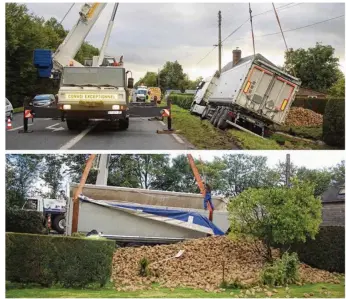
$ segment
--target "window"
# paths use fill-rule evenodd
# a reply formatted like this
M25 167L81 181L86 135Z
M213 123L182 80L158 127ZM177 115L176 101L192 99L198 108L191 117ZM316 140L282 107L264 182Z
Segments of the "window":
M345 195L345 187L341 187L339 190L339 193L337 194L341 195Z

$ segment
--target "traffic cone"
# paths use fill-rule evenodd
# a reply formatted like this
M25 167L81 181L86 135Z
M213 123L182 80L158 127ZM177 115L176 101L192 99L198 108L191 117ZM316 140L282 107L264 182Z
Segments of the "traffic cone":
M7 130L8 130L12 129L12 125L11 120L12 119L8 118L7 123Z

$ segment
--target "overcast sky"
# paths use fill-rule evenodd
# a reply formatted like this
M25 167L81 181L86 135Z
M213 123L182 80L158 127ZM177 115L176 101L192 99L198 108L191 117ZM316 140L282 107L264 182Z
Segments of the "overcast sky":
M165 62L178 60L192 80L199 76L207 76L217 69L217 48L208 57L198 64L201 59L210 51L217 42L218 33L217 24L217 14L220 9L222 13L222 40L226 37L249 18L248 3L211 3L207 4L193 3L153 3L149 4L141 3L120 3L106 54L118 57L124 55L125 67L131 70L136 81L148 71L157 71ZM335 54L340 60L341 68L345 73L345 25L344 16L321 24L285 33L287 44L294 49L313 47L318 41L335 47ZM268 34L278 32L279 28L270 3L253 3L251 7L254 15L253 22L255 38L256 52L261 54L276 64L283 65L285 46L281 34L259 37ZM345 3L276 3L283 30L293 29L343 15L345 11ZM242 51L242 56L252 55L253 51L250 30L250 23L246 22L237 32L224 42L222 54L223 65L232 60L232 50L238 46ZM25 3L31 12L46 19L55 16L60 22L70 7L72 3ZM90 43L97 47L101 46L111 13L114 5L109 3L87 38ZM81 3L77 3L72 9L63 22L64 28L69 29L76 23Z

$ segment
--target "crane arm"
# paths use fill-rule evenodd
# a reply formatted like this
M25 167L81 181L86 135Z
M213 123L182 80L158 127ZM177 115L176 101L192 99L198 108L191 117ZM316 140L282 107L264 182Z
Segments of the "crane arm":
M98 58L98 62L97 66L100 66L103 62L105 54L105 49L107 48L110 36L114 23L115 16L118 8L119 3L115 3L111 17L111 18L108 25L104 40L102 46L100 50L100 53Z
M193 158L191 154L187 154L187 155L189 162L190 166L192 170L197 183L201 193L204 197L205 194L205 187L198 170L196 166Z
M64 40L53 55L53 69L57 71L61 71L63 67L69 65L72 60L75 67L76 66L83 67L83 65L74 60L74 58L81 47L86 37L89 33L91 29L101 14L107 3L85 3L82 7L79 13L80 16L75 26L70 30L68 34Z
M204 197L206 193L205 187L201 177L197 168L194 162L194 160L191 154L187 154L188 160L192 170L197 183L201 193L203 196ZM209 202L207 202L207 207L209 211L209 220L212 221L213 219L213 210Z

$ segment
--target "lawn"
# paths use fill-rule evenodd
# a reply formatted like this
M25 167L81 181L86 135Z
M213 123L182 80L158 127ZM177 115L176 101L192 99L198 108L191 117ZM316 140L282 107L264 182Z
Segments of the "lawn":
M345 285L343 276L340 284L307 284L302 286L294 285L287 288L283 287L279 288L270 288L259 290L253 293L253 289L246 290L232 289L225 290L218 293L186 288L177 288L173 289L165 288L153 285L151 290L137 291L116 291L112 286L108 286L102 289L75 289L53 288L25 287L21 288L17 285L7 283L6 298L63 298L131 298L129 297L141 298L203 298L207 297L212 298L236 298L243 297L262 298L266 297L281 298L293 297L298 298L345 298Z

